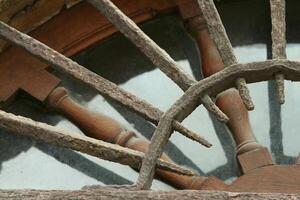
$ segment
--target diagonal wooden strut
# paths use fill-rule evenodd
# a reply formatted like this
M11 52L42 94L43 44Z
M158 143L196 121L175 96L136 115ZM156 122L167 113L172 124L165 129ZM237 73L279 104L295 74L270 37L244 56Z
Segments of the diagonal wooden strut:
M145 101L126 91L119 87L115 84L92 72L75 62L61 54L38 41L31 37L18 31L2 22L0 22L0 34L2 38L7 40L21 47L36 57L57 69L66 73L70 75L81 82L86 84L97 91L101 94L114 100L118 102L139 114L143 117L156 124L158 123L160 119L163 114L163 112L153 106ZM173 121L172 125L174 129L179 131L188 138L192 139L205 146L210 148L211 144L207 140L195 133L182 126L178 121Z
M28 136L37 140L67 148L85 153L103 159L131 166L133 168L138 170L140 167L144 156L143 153L126 148L113 144L94 139L83 135L71 133L43 123L37 122L25 117L17 116L13 114L4 112L0 110L0 127L6 130L11 131L16 134ZM187 175L193 175L194 173L177 165L161 160L157 164L158 168L159 168L174 172Z
M226 33L226 32L219 15L214 3L213 0L198 0L198 2L200 6L203 13L203 15L206 20L209 32L211 37L214 41L225 66L226 67L236 64L237 64L237 60L234 54L233 49ZM248 110L252 110L254 109L254 105L251 99L248 88L247 88L245 79L240 77L236 79L236 86L245 105Z
M285 37L286 31L286 23L285 18L286 12L285 10L286 4L285 0L270 0L271 17L272 29L272 34L271 32L272 40L272 58L275 59L286 59L286 35ZM275 76L276 83L277 87L277 94L278 100L280 104L283 104L285 100L284 97L284 74L280 73L276 73Z
M184 91L197 82L189 75L183 71L169 55L167 52L162 49L150 38L128 17L109 0L88 0L91 4L95 6L98 10L110 20L112 24L113 24L141 50L152 62L155 65L172 80ZM205 107L205 108L214 114L220 121L225 122L229 120L227 116L213 103L209 96L205 95L199 98Z

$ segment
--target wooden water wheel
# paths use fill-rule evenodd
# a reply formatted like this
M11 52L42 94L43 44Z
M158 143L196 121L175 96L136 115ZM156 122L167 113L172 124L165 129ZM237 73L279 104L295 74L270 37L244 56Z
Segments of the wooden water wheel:
M3 190L0 194L1 198L23 198L56 199L77 198L87 199L96 197L121 199L126 198L155 199L164 198L233 198L237 196L241 198L264 198L268 197L289 198L294 195L273 193L296 193L300 191L300 178L299 158L295 165L275 165L269 151L257 142L250 127L246 109L253 110L254 106L246 84L276 79L278 101L284 104L284 80L299 81L299 62L288 60L286 54L285 23L285 0L270 0L272 31L272 60L242 64L237 61L213 0L196 1L192 0L141 1L131 0L110 2L109 0L67 1L60 0L48 1L2 1L0 35L4 39L0 44L1 79L5 81L0 90L3 106L11 102L20 89L30 94L37 99L64 112L71 112L58 105L66 95L65 90L56 90L59 82L56 78L44 79L46 87L41 91L39 85L29 85L20 80L36 79L36 75L18 79L18 87L10 87L11 75L9 68L28 70L26 66L35 66L27 71L31 74L38 74L38 80L49 76L43 71L50 66L89 86L105 97L110 98L158 126L150 142L131 143L132 138L136 139L133 133L117 130L117 136L99 137L90 133L88 136L118 144L112 144L82 136L78 136L29 119L1 111L0 115L1 119L0 126L4 129L52 144L79 151L103 159L131 166L139 171L139 178L134 185L117 187L113 186L88 188L80 191L17 191ZM128 92L106 79L90 71L68 58L109 37L118 30L131 40L153 63L185 92L183 96L175 102L171 108L164 113L150 104ZM163 148L174 130L207 147L212 146L206 139L184 127L181 122L201 104L221 121L227 123L237 146L237 158L242 174L238 179L231 184L227 185L216 177L207 177L199 176L190 170L176 165L164 155L162 157ZM195 40L200 51L203 73L206 78L198 82L184 72L168 54L139 29L136 24L149 20L158 15L165 15L172 12L178 12L182 18L187 30ZM193 189L193 191L179 191L173 192L149 191L155 173L163 179L180 189ZM82 118L80 123L86 124L91 118ZM204 190L223 191L223 192L204 192ZM47 95L54 90L52 98ZM88 131L91 126L81 128ZM266 192L271 194L262 194L258 192ZM215 102L210 98L217 98Z

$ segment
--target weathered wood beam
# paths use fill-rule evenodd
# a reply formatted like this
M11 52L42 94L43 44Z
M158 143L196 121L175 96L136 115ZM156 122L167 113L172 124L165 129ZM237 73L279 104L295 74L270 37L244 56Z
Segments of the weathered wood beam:
M51 144L67 148L85 153L103 159L111 161L130 166L135 169L139 170L143 159L144 155L143 153L126 148L113 144L105 142L88 137L79 134L73 133L48 125L44 123L38 122L31 120L31 119L5 112L0 110L0 127L6 130L11 131L16 134L27 136L40 141ZM194 173L177 165L161 160L159 160L157 164L159 168L178 173L188 175L193 175Z
M93 199L110 200L166 200L170 199L175 200L185 200L196 199L217 200L221 199L234 200L241 200L239 199L248 200L253 199L257 200L274 199L288 200L291 199L300 199L300 194L293 194L271 193L239 193L216 191L177 190L178 191L148 191L119 189L111 188L107 187L102 189L94 189L72 190L0 190L0 199L11 200L19 199L26 200L71 200L75 199L80 200L95 200Z
M170 56L166 51L161 48L150 38L128 17L118 8L109 0L87 0L94 6L114 24L119 30L122 33L134 43L152 62L155 65L173 81L184 91L185 91L192 85L196 83L193 77L183 71L177 64ZM202 103L208 111L212 112L220 121L225 122L229 120L227 116L216 106L209 96L205 95L200 97Z
M286 38L285 34L286 34L285 7L285 0L270 0L271 17L272 29L272 34L271 32L272 40L272 58L275 59L286 59ZM276 83L277 87L277 94L278 100L280 104L283 104L285 100L284 97L284 74L280 73L276 73L275 76Z
M158 123L160 119L163 114L163 112L153 106L145 101L128 92L117 86L117 85L89 70L40 42L29 36L20 32L4 23L0 21L0 37L5 39L24 49L37 58L46 63L59 70L68 74L74 78L96 90L101 94L114 100L134 111L143 117L156 124ZM175 130L177 130L187 137L209 148L211 145L206 139L182 126L178 121L173 121L172 123Z
M238 63L233 50L225 29L221 20L218 12L213 1L214 0L198 0L198 2L203 13L203 15L205 19L208 26L208 28L211 37L214 41L221 57L226 68L227 67ZM251 99L248 88L247 87L245 78L238 77L236 80L236 86L245 105L248 110L252 110L254 109L254 105Z

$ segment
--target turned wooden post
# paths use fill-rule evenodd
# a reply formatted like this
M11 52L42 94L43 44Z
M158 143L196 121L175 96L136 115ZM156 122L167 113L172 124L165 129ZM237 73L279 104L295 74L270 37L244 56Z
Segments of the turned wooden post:
M267 149L258 144L251 127L249 120L248 113L237 90L234 87L218 95L216 102L217 106L231 119L226 123L231 132L237 146L237 152L239 163L243 172L245 173L251 170L262 166L269 165L273 163L270 155ZM186 24L187 29L195 40L198 47L201 59L203 75L206 77L211 75L225 68L214 41L210 37L206 23L202 15L202 13L196 0L179 0L179 9Z
M125 130L117 121L107 116L89 111L74 101L70 98L66 89L61 87L54 90L49 96L47 102L48 106L54 109L70 119L75 124L88 136L97 139L112 143L135 150L143 152L146 152L150 142L147 140L136 137L136 134L130 131ZM214 190L219 189L223 189L226 185L218 179L214 177L188 176L181 175L163 170L159 169L155 172L157 176L166 182L179 189L210 189ZM171 162L173 162L166 154L162 154L162 159Z

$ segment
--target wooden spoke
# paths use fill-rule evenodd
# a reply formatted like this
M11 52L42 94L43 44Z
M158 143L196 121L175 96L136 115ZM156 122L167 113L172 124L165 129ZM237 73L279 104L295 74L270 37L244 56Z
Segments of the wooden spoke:
M211 38L213 39L217 47L221 57L226 68L227 67L236 64L237 64L237 60L234 54L233 49L227 35L224 27L221 21L220 17L214 4L213 0L198 0L199 4L202 10L204 18L205 18L207 23ZM248 110L252 110L254 109L254 105L249 94L249 91L246 85L246 82L244 78L237 78L236 82L236 86L245 105Z
M0 33L1 37L23 48L31 54L35 56L44 62L52 66L57 69L66 73L83 83L89 86L105 96L117 101L123 105L139 114L152 122L157 124L161 117L163 112L141 99L137 97L132 94L127 92L115 84L92 72L75 62L61 54L38 41L31 37L18 31L2 22L0 22ZM211 144L203 138L196 134L191 131L186 131L187 129L183 127L179 122L174 121L174 127L188 137L207 147L211 146Z
M167 52L162 49L150 38L128 17L109 0L87 0L92 4L103 14L127 37L151 60L154 65L155 65L163 72L172 80L184 91L197 82L189 75L182 70L170 56ZM228 117L213 103L209 96L205 95L201 98L201 102L205 107L206 109L216 115L219 120L223 122L228 121Z
M285 12L285 0L270 0L271 15L272 31L271 36L272 34L272 58L275 59L286 59L286 40L285 35L286 31ZM283 74L279 72L275 74L275 78L277 87L277 95L279 103L282 104L284 103L284 74Z
M198 106L196 104L198 97L209 91L211 91L210 95L216 95L230 88L235 84L236 78L242 76L247 78L248 82L257 82L261 80L270 80L273 76L274 72L281 70L285 72L287 79L296 80L300 81L300 63L295 61L269 60L270 61L258 62L254 62L246 64L239 64L233 65L206 78L189 88L181 98L176 101L173 105L164 115L160 121L149 146L149 150L146 154L141 168L139 178L136 185L141 189L149 189L152 182L157 159L161 156L162 150L167 141L169 136L171 133L170 122L180 114L182 120L189 115Z
M143 157L143 153L122 147L121 146L105 142L84 136L79 134L73 133L56 128L47 124L34 121L28 118L23 117L14 115L0 110L0 127L18 134L27 136L50 144L56 145L78 151L103 159L131 166L135 169L139 170ZM186 175L193 175L193 172L168 162L160 160L157 164L159 168L178 173Z

